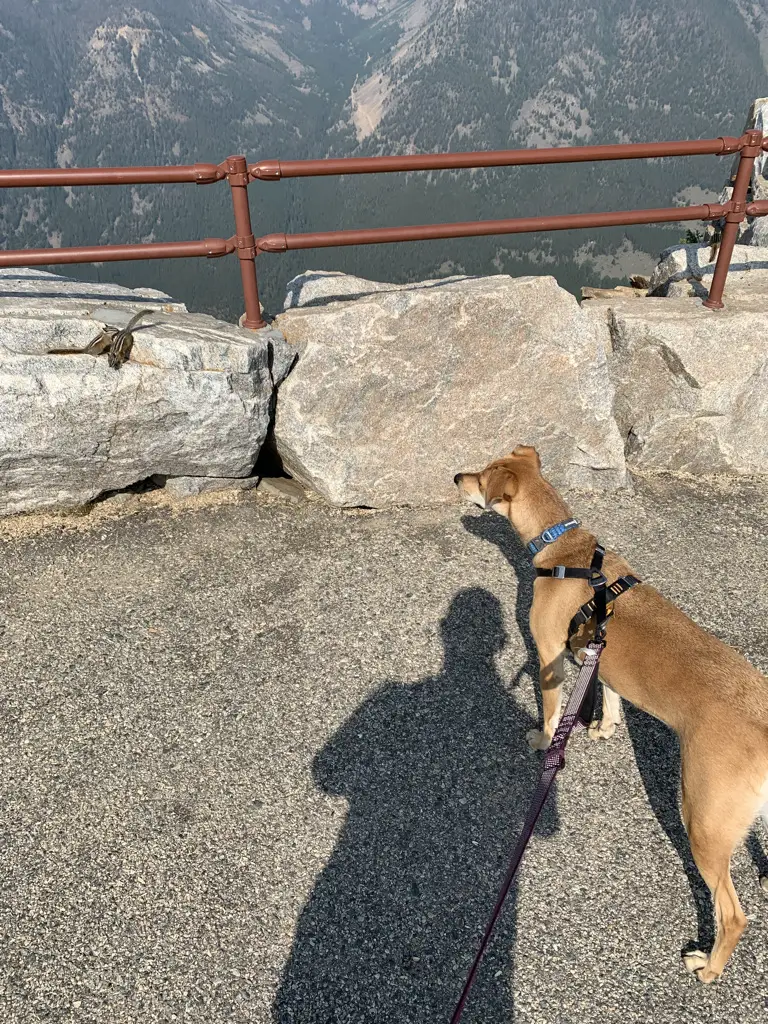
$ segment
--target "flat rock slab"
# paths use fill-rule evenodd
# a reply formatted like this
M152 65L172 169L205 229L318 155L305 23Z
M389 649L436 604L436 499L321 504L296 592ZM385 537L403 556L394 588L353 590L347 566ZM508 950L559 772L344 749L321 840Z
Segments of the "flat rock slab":
M278 331L246 331L208 316L190 313L162 293L139 294L112 286L93 285L24 271L20 278L7 273L0 276L0 514L87 503L103 491L116 490L156 474L171 477L247 477L252 470L270 424L274 387L286 373L294 356ZM136 327L130 360L118 370L109 368L106 357L81 354L49 354L50 349L74 350L85 347L106 323L121 326L140 308L154 311Z
M279 452L290 473L337 505L380 506L437 503L456 499L453 477L458 471L478 468L522 443L536 444L555 484L611 490L626 484L623 444L612 415L613 393L607 365L608 332L602 322L581 312L576 300L550 277L454 278L403 286L383 285L341 275L306 274L288 287L291 307L277 318L277 324L300 357L279 394L275 431Z
M54 309L57 299L84 301L92 311L107 306L112 310L123 308L130 309L135 303L157 304L169 311L187 311L186 305L172 299L167 293L151 288L129 288L106 282L81 281L58 274L31 268L12 269L0 268L0 300L4 304L13 299L50 300Z
M679 471L695 474L730 473L752 474L765 473L768 462L768 315L764 302L740 298L718 312L705 309L698 299L647 299L641 303L626 301L611 306L610 324L613 346L611 370L616 389L615 416L625 441L629 467L647 471Z
M675 246L663 252L649 282L649 294L676 298L695 297L707 299L717 261L717 253L711 245L690 244ZM724 302L757 294L768 302L768 248L750 245L735 245L731 259L724 294Z
M302 502L307 498L306 490L296 481L288 478L274 477L270 478L262 478L259 483L259 492L294 504Z

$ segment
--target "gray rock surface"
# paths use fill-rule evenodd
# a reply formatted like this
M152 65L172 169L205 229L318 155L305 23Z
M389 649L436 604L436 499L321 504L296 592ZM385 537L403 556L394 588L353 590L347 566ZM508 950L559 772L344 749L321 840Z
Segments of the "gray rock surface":
M294 278L288 283L284 309L288 310L293 308L327 304L329 302L341 299L359 298L380 292L401 290L404 286L392 283L372 281L342 272L309 270ZM446 278L442 281L455 280L458 278ZM428 282L434 285L441 282Z
M379 287L377 283L320 274L303 276L288 287L292 303L313 302L288 310L276 318L289 343L300 351L298 363L280 390L275 427L278 449L290 473L337 505L387 506L455 501L454 473L482 465L523 442L537 445L555 484L612 490L626 483L622 441L612 417L613 394L606 361L607 328L581 311L576 300L550 277L451 278L412 285ZM334 297L350 292L357 297L335 302Z
M768 247L768 217L747 218L740 227L740 240L751 245ZM768 154L764 150L756 158L751 182L752 188L751 198L756 201L768 200L768 179L765 174L768 169ZM758 98L752 104L745 129L756 128L768 136L768 98Z
M649 283L649 294L676 298L691 297L707 298L718 255L712 256L713 250L710 244L682 244L663 251ZM723 301L759 293L768 300L768 248L739 244L734 246Z
M184 476L167 479L164 486L166 491L174 497L181 499L207 493L229 490L248 490L258 486L260 479L256 476L250 476L237 478L223 477Z
M116 490L153 475L178 476L244 477L250 474L269 427L274 387L283 377L294 356L277 330L250 332L203 315L189 313L163 293L72 281L56 276L27 270L0 272L0 514L85 503L106 490ZM131 359L117 372L108 366L106 358L81 354L51 355L47 350L84 348L105 322L121 327L136 310L148 307L156 312L137 327Z
M648 299L641 303L625 301L612 306L610 327L613 347L611 371L616 391L615 416L626 445L628 467L648 471L679 471L696 474L727 473L765 473L768 467L768 315L763 301L741 298L720 311L707 311L697 299Z

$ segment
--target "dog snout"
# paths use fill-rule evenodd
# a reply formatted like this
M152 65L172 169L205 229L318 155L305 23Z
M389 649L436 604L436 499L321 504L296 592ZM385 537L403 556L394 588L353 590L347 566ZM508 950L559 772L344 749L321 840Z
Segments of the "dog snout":
M459 484L462 478L463 474L462 473L458 473L454 476L453 481L455 485Z

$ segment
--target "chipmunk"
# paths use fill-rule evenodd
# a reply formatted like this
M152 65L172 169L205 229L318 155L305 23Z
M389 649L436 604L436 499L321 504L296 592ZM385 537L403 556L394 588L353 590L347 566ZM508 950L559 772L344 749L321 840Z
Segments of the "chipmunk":
M134 340L132 330L144 316L151 315L155 310L143 310L134 315L124 329L106 325L96 337L83 349L60 349L48 350L48 354L68 355L75 354L89 354L95 357L108 351L108 363L111 368L117 369L129 359Z

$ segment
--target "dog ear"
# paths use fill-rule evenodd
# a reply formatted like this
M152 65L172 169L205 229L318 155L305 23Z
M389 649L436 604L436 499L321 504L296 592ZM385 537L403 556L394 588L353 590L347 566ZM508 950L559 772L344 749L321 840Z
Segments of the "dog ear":
M541 460L536 450L533 446L523 445L517 445L512 453L512 457L519 457L531 459L539 470L541 467Z
M512 501L517 493L519 487L519 483L517 474L513 472L509 472L503 492L503 500Z
M518 478L516 473L505 467L500 467L493 472L487 483L485 493L485 500L488 507L493 508L496 504L512 502L518 490Z

